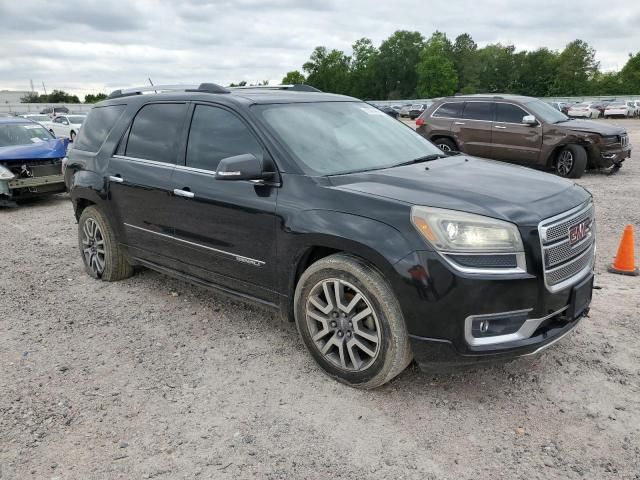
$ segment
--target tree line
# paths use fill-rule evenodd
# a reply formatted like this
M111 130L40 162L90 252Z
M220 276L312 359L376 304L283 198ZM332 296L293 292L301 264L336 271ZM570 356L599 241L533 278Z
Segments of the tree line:
M22 97L21 98L21 103L60 103L77 104L81 103L79 97L76 95L72 95L62 90L55 89L49 94L40 94L37 92L30 92ZM84 98L84 103L96 103L107 98L107 94L102 93L96 94L87 94Z
M511 93L539 97L587 96L640 94L640 53L630 54L627 63L619 72L603 72L595 58L596 51L584 40L573 40L561 52L544 47L529 51L516 51L515 45L496 43L480 48L469 34L461 34L452 42L444 33L437 31L427 40L419 32L399 30L376 47L369 38L361 38L352 45L351 56L338 49L328 49L323 46L316 47L302 69L288 72L282 80L284 84L306 83L323 91L348 95L368 100L424 98L431 98L456 94L489 93Z

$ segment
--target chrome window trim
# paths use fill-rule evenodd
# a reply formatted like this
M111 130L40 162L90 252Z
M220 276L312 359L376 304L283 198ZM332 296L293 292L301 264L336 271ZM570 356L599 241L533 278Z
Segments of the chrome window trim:
M474 320L485 318L494 318L500 316L506 316L531 312L532 308L520 310L490 314L476 315L468 316L465 320L465 339L470 346L482 346L493 345L521 340L529 338L533 335L539 326L546 320L567 310L569 306L568 305L550 314L540 318L527 319L517 332L509 334L486 337L474 337L472 334L472 324Z
M125 226L143 231L149 233L180 242L182 243L201 248L232 257L237 261L259 267L263 266L265 263L264 261L251 258L229 252L182 239L173 235L165 234L127 223L124 223Z
M174 163L170 163L154 161L152 160L126 156L122 155L112 155L112 158L117 158L119 159L132 161L138 163L169 168L174 169L177 165Z
M520 105L516 104L512 102L504 101L493 101L495 104L499 103L512 105L517 107L523 110L529 115L535 116L538 126L534 126L522 123L502 122L491 120L468 119L461 117L456 118L454 117L434 117L434 115L441 107L447 103L491 103L492 101L488 100L469 100L471 101L457 102L445 102L438 106L430 116L430 118L453 120L462 120L482 122L486 122L510 125L527 126L535 128L543 126L539 119L525 108Z
M214 176L216 175L216 170L209 170L186 166L184 165L176 165L176 170L178 170L203 174Z
M524 252L500 252L496 253L490 252L466 252L438 251L448 264L458 271L463 273L474 274L501 275L509 275L526 273L526 258ZM511 268L482 268L466 267L458 264L448 256L455 256L457 255L485 255L515 255L517 267Z

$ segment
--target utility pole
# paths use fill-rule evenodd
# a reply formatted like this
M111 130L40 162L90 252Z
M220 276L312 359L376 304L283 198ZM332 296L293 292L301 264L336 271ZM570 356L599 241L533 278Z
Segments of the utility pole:
M34 91L34 84L32 78L30 81L31 92L33 93Z
M42 81L43 91L44 89L44 95L47 95L46 87L45 86L44 81Z

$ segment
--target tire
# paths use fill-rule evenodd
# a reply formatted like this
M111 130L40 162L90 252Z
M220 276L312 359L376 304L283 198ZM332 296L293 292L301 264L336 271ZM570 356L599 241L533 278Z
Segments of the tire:
M455 143L450 139L446 138L442 137L444 138L438 138L433 141L434 144L444 152L447 153L445 152L457 151L457 147Z
M113 230L100 210L94 206L89 206L83 210L78 223L78 241L80 251L86 271L91 277L105 281L117 281L130 277L133 273L133 268L128 262L122 248L116 240Z
M576 145L568 145L557 153L555 167L556 165L556 174L565 178L580 178L586 169L587 163L587 155L586 151L582 146Z
M312 264L302 275L296 287L294 299L294 312L296 324L302 340L314 359L327 375L354 388L369 389L379 387L401 373L411 361L413 357L403 316L398 301L390 286L380 273L363 260L347 254L334 254ZM336 308L336 291L340 292L340 308ZM352 304L358 294L362 297Z
M76 137L76 133L73 131L71 131L70 134L70 141L73 142L74 142Z

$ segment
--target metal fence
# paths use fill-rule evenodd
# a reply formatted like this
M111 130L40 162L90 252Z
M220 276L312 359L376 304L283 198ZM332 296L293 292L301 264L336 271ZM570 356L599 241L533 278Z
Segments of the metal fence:
M541 97L540 99L547 102L564 102L571 103L590 102L601 101L624 100L640 100L640 95L610 95L608 96L591 96L569 97ZM401 99L397 100L372 100L371 103L379 105L389 105L387 106L402 105L428 103L432 102L436 99ZM488 93L487 96L501 96L498 93L494 94Z
M57 107L64 106L68 108L71 113L87 113L92 108L92 104L55 103L0 103L0 113L29 114L36 114L41 112L45 107Z

